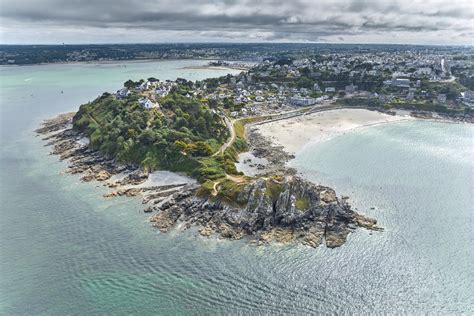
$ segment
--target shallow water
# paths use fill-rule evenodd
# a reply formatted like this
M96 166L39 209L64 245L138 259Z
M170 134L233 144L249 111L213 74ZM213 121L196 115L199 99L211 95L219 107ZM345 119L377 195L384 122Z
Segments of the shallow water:
M160 234L149 225L139 198L102 199L107 188L91 183L81 183L76 176L60 175L66 165L47 155L48 150L33 131L42 120L57 113L75 109L105 90L115 90L124 80L153 76L163 79L182 77L193 79L215 75L215 71L181 69L183 66L199 64L195 61L169 61L150 63L126 63L127 67L106 65L61 65L14 67L1 67L0 111L1 127L0 182L0 314L14 315L111 314L281 314L394 312L411 313L474 313L473 232L472 126L421 122L390 124L346 134L301 153L294 162L309 178L337 187L339 194L347 194L358 208L379 220L386 231L372 234L362 230L350 235L347 243L339 249L310 249L303 246L251 246L242 241L234 242L201 238L191 232Z

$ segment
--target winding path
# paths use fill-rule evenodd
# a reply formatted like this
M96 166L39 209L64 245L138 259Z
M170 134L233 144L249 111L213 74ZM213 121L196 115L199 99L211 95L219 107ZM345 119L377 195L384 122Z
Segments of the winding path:
M215 156L219 154L223 154L225 150L233 144L236 138L236 134L233 123L228 117L224 116L224 120L227 127L230 132L231 135L227 142L224 143L217 152L212 155L213 156Z

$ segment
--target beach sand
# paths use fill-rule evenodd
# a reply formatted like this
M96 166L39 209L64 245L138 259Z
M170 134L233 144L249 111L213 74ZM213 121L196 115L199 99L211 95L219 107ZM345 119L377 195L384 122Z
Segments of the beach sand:
M336 109L268 123L256 126L262 136L268 137L274 144L283 146L288 153L294 154L300 151L306 145L325 141L334 137L358 128L399 121L414 119L409 116L393 116L375 111L371 111L363 109Z

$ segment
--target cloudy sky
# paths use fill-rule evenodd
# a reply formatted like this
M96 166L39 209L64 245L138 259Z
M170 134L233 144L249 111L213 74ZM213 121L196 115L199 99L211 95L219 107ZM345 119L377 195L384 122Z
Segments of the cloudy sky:
M4 44L25 43L103 43L176 42L266 42L379 43L448 44L474 44L474 0L468 0L328 0L101 0L0 0L0 42Z

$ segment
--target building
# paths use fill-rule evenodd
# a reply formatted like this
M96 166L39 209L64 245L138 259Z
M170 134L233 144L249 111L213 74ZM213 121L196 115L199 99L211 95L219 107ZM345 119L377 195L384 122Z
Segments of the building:
M462 94L462 98L464 102L466 102L470 104L474 104L474 91L470 90L468 91L467 91Z
M424 67L417 69L414 74L417 76L428 76L432 74L432 69L429 67Z
M145 91L149 89L152 85L153 84L149 81L146 81L144 82L138 86L136 88L137 91Z
M345 92L348 93L354 93L357 88L357 86L356 86L352 84L345 87Z
M116 92L116 96L118 99L122 99L126 97L130 94L130 91L125 87L121 89Z
M410 86L410 80L405 78L394 78L393 80L392 78L391 85L393 86L403 88L409 88Z
M318 100L314 98L306 97L294 96L289 99L289 103L292 105L297 106L309 106L317 103L318 101Z
M138 101L140 105L141 106L146 109L156 108L159 107L158 104L153 103L152 101L145 97L142 98L138 100L140 101Z
M447 98L446 95L447 94L438 94L437 99L438 102L441 103L446 103Z
M335 87L326 87L325 90L326 93L334 93L336 91Z
M157 87L155 91L156 95L158 95L160 97L166 97L164 96L168 95L169 91L165 88L161 87Z

